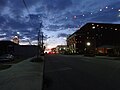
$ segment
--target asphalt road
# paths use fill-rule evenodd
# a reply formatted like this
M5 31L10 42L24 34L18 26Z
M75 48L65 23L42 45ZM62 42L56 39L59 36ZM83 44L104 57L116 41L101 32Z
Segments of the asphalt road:
M89 57L77 56L57 55L47 55L49 56L45 56L45 63L44 80L44 90L120 90L120 62L118 59L117 61L113 60L104 59L98 58Z

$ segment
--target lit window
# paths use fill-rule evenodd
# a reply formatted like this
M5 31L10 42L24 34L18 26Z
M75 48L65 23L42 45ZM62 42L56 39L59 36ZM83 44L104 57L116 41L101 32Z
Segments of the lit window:
M86 38L89 39L89 37Z
M97 27L99 26L98 24Z
M95 26L93 26L92 29L95 29Z
M103 27L104 26L100 27L103 28Z
M79 42L82 43L82 41Z
M107 27L104 28L107 29Z
M112 27L111 29L113 29Z
M117 28L114 30L119 30Z
M92 25L94 25L93 23Z

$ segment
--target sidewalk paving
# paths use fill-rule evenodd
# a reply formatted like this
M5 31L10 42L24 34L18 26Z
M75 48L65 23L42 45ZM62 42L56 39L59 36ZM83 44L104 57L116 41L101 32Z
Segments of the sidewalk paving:
M29 59L28 59L21 62L12 66L11 68L4 70L0 71L0 90L42 90L42 86L43 74L43 65L42 61L41 63L34 63L29 61L33 58Z

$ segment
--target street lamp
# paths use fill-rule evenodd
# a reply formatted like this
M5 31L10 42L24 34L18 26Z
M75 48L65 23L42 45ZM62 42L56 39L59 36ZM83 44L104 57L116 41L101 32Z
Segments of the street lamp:
M87 42L86 45L89 46L92 44L89 42Z

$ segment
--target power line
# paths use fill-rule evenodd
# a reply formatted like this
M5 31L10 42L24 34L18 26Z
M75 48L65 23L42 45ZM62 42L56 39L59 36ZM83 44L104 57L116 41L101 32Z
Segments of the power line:
M30 12L28 7L25 1L26 0L22 0L23 3L29 15L29 16L31 20ZM39 41L41 31L42 23L41 21L40 25L40 29L38 31L38 46L39 48L39 44L40 40ZM30 24L33 25L33 24L30 19ZM43 44L43 39L42 42Z
M29 15L30 13L30 12L25 1L26 0L22 0L25 7L28 13Z
M25 1L26 0L22 0L23 3L28 13L29 17L31 20L30 14L31 14L29 9ZM30 19L30 22L31 26L33 26L33 24Z

